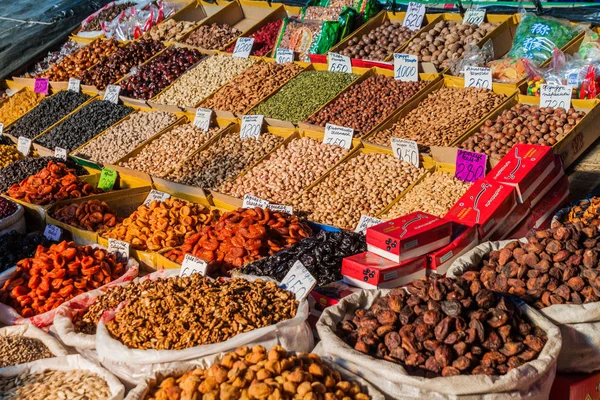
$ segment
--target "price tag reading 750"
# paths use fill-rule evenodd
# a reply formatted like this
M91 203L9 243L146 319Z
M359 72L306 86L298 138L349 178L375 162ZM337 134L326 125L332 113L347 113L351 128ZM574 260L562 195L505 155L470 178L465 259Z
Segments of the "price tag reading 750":
M296 300L301 301L306 298L315 286L316 284L316 280L304 266L300 261L296 261L286 275L282 281L281 287L286 290L293 292L296 296Z
M391 146L395 157L403 161L410 163L419 168L420 157L419 150L417 142L409 140L398 138L391 138Z
M263 115L243 115L242 118L240 132L240 139L244 139L251 138L258 139L261 133L264 117Z

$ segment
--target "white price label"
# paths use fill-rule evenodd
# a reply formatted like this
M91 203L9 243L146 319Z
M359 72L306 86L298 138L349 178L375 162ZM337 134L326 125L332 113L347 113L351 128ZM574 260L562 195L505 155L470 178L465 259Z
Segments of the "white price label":
M365 215L361 215L359 222L354 231L357 233L361 233L365 232L367 228L377 225L383 222L383 220L382 220Z
M130 250L130 246L128 242L126 242L114 239L108 239L108 252L117 254L118 258L125 260L129 258Z
M463 24L466 23L474 24L479 26L480 24L484 22L486 11L484 8L479 8L475 9L470 9L465 12L463 19Z
M282 205L274 204L268 204L267 208L275 212L279 212L286 213L292 215L293 213L293 207L291 206Z
M294 60L294 53L292 50L283 48L277 48L276 53L276 62L279 63L286 63L293 62Z
M74 78L70 78L68 84L68 90L76 92L80 92L81 80L79 79Z
M232 54L233 57L242 58L249 58L255 38L243 37L237 38L236 44L234 50Z
M555 108L563 108L567 110L571 107L572 87L567 85L542 84L540 90L540 107L548 108L546 107Z
M58 147L56 147L55 150L55 156L56 158L60 158L66 161L67 159L67 154L68 154L66 149Z
M492 73L490 68L470 66L465 67L464 82L464 87L482 88L492 90Z
M0 124L0 136L4 135L3 134L4 125L1 123Z
M339 126L331 124L326 124L324 137L323 142L327 144L335 145L347 149L351 148L354 131L352 128L344 127Z
M413 31L417 31L421 28L426 11L426 8L424 4L414 2L410 2L407 7L406 14L402 25Z
M317 283L316 280L304 266L300 261L296 261L286 275L282 281L281 287L286 290L290 291L295 294L296 300L301 301L307 297Z
M258 139L260 136L264 119L264 115L243 115L242 118L240 132L240 139L244 139L251 138Z
M199 108L196 111L194 120L192 124L205 132L209 132L210 125L212 118L213 111L209 109Z
M416 55L394 53L394 78L397 80L410 82L411 81L415 82L419 80L418 65L418 56Z
M419 168L419 160L420 158L418 145L416 141L407 140L398 138L391 137L391 146L395 157L401 160L412 164Z
M268 208L269 204L268 200L261 199L255 196L249 195L248 194L244 196L242 208L252 208L259 207L263 209L264 209Z
M18 138L18 142L17 147L18 151L24 156L28 156L30 152L32 143L31 139L22 136Z
M189 254L185 254L185 256L180 269L179 277L187 277L195 273L199 273L201 275L205 277L208 265L205 261L198 258Z
M339 72L352 73L352 68L351 61L350 57L335 53L330 52L328 55L328 71L333 72Z
M103 100L111 102L115 104L118 104L119 100L119 95L121 88L120 86L116 85L108 85L104 94Z
M60 241L61 236L62 234L62 230L58 227L54 225L48 224L45 228L44 232L44 236L50 240L56 242Z
M148 206L154 201L164 202L167 199L171 197L171 195L167 193L153 189L149 192L149 193L145 200L143 204L147 206Z

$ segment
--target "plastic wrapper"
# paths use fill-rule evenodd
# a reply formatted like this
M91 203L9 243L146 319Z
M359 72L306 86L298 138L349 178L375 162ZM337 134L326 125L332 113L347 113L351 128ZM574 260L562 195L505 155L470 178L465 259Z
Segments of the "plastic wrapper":
M102 33L101 30L101 26L103 22L108 22L114 18L113 15L117 14L136 4L136 1L124 0L117 0L109 3L84 19L81 24L79 35L84 36L97 36ZM145 4L148 0L143 0Z
M304 20L333 21L338 21L341 25L341 30L340 39L343 38L353 31L359 22L359 16L357 12L353 7L343 6L332 6L328 7L314 6L310 6L302 9L301 14L301 18Z
M594 60L600 60L600 34L591 30L586 29L584 37L581 43L579 48L578 53L583 59Z
M280 31L275 48L280 47L293 50L295 53L299 53L299 61L309 61L309 54L323 54L339 41L342 29L341 25L339 21L326 21L302 20L295 18L285 18Z
M139 5L128 9L119 14L119 16L109 23L105 23L101 26L107 38L114 38L121 41L137 39L141 38L146 32L177 11L176 3L169 3L161 1L157 1L144 5Z
M29 78L33 78L39 75L48 70L51 66L56 64L60 62L63 58L72 54L81 48L83 45L79 43L72 41L66 41L57 51L50 51L42 60L37 63L21 77Z
M376 0L318 0L314 5L326 7L352 7L360 14L362 22L365 22L377 13L379 8Z
M451 61L450 68L453 76L463 76L466 67L485 67L489 62L493 60L494 56L493 42L490 40L483 44L481 48L475 46L471 49L466 51L461 58Z
M503 59L492 61L488 65L492 72L492 77L494 82L507 83L516 83L526 77L525 65L522 58L517 59L511 58L503 58Z

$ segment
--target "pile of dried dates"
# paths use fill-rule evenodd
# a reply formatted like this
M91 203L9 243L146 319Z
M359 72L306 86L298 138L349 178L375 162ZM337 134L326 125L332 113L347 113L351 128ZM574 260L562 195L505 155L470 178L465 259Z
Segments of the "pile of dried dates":
M467 375L502 375L538 357L547 340L546 334L543 330L532 325L510 300L461 278L451 279L435 274L427 278L416 280L404 290L403 288L394 289L376 301L369 310L359 309L355 311L352 319L340 322L337 327L338 335L357 350L370 355L403 365L409 374L428 377Z

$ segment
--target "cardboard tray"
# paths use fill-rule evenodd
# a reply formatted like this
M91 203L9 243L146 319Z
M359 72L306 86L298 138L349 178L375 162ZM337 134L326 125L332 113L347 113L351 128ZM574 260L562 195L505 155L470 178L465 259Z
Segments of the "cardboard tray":
M0 108L7 102L9 101L10 97L11 97L23 91L33 92L33 91L32 87L24 86L26 87L19 87L15 93L6 99L0 101ZM24 112L17 118L15 120L8 124L4 125L3 130L5 132L11 127L21 118L36 107L37 107L37 103L35 106L28 110ZM10 139L14 141L15 139L16 138L9 136L11 135L7 135ZM5 134L7 133L2 133Z

